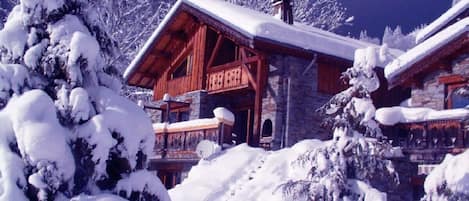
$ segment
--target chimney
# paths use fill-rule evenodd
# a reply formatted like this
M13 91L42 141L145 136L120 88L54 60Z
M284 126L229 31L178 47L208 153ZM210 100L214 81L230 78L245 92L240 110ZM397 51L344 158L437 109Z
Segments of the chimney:
M290 0L272 0L273 14L276 17L288 24L293 24L293 9L292 3L294 3Z

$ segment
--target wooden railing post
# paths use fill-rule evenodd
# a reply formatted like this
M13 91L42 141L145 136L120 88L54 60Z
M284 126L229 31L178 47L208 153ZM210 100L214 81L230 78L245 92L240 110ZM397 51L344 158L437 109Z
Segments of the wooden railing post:
M164 131L163 132L164 138L163 149L162 154L162 158L166 158L168 150L168 134L169 136L168 132Z
M218 130L218 143L220 146L224 145L221 143L223 143L223 139L222 141L224 123L219 123Z
M183 150L186 150L187 146L186 142L187 142L186 138L187 140L187 132L185 131L183 131L183 137L184 135L183 142Z

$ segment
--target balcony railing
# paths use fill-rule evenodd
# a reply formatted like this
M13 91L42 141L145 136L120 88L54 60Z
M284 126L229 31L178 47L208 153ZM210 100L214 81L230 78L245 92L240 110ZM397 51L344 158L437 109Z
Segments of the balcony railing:
M222 119L212 118L214 119L201 119L171 124L164 123L160 124L155 124L154 127L156 138L154 150L154 155L150 158L155 159L177 159L175 160L191 159L198 160L199 158L196 152L197 145L203 140L209 140L217 143L222 146L224 144L230 144L232 140L231 138L231 134L233 122Z
M469 137L464 125L459 119L451 119L449 120L436 120L423 122L407 123L402 123L392 127L384 127L383 130L390 140L393 146L398 146L402 147L404 154L409 155L411 161L437 163L441 161L447 153L459 153L469 146Z
M229 63L221 66L213 67L211 71L209 71L208 76L207 85L207 89L209 93L213 93L237 89L246 88L249 86L249 82L247 73L245 68L242 68L242 64L238 62L232 62L234 63Z

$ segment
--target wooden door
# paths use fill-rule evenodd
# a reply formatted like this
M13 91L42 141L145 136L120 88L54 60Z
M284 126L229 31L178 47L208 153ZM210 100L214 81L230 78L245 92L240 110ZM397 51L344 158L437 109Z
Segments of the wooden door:
M236 135L235 140L237 145L238 144L245 143L250 141L251 138L252 140L253 130L254 114L254 110L251 108L246 108L248 109L243 109L235 110L234 113L236 121L235 122L233 129L233 133L237 134Z

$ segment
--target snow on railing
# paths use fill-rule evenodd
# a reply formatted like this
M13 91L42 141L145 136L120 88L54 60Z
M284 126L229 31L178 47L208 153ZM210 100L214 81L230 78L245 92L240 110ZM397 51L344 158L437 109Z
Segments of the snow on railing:
M402 147L404 154L408 155L412 161L421 162L439 163L447 153L459 153L469 147L469 132L467 132L468 126L466 120L469 116L469 109L459 109L443 110L439 111L427 108L415 108L393 107L391 108L381 108L376 113L376 119L382 126L383 131L391 142L393 146L397 146Z
M199 143L204 140L207 140L215 142L221 145L225 143L230 144L232 140L231 135L232 128L234 124L234 116L231 112L224 108L217 108L213 111L215 116L214 118L199 119L188 121L169 124L167 123L158 123L153 125L156 137L156 139L153 158L170 159L197 159L199 158L196 152L196 148Z

